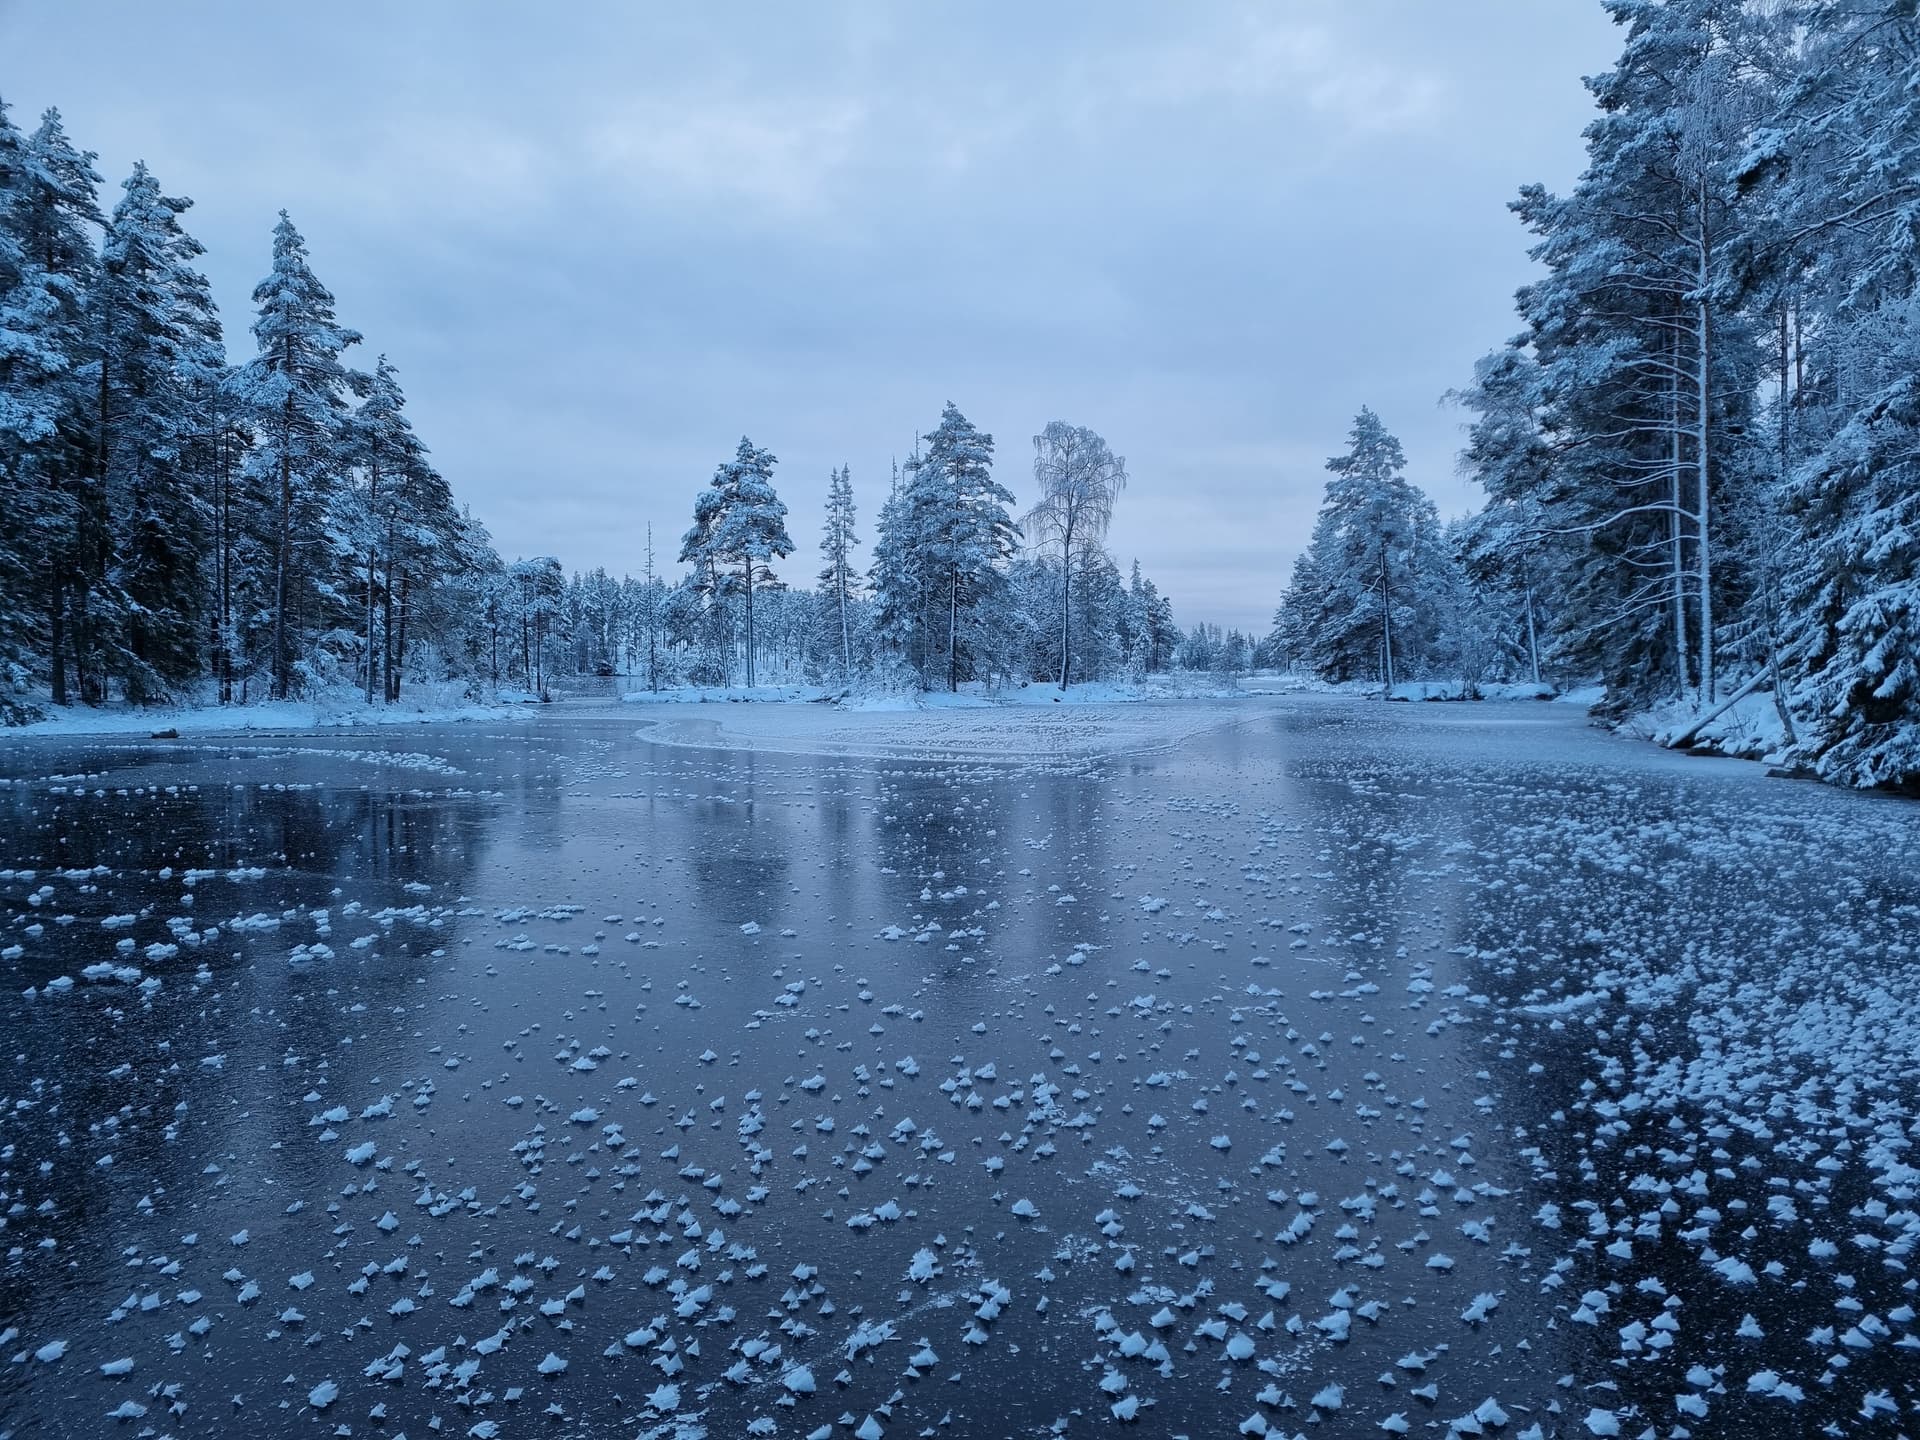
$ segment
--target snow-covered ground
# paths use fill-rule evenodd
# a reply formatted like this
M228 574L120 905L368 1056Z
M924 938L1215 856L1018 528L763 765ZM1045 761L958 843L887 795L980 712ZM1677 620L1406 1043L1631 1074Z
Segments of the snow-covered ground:
M1133 682L1113 681L1074 684L1065 689L1046 682L991 688L972 681L953 691L937 689L929 691L859 687L850 689L805 685L773 685L716 687L686 686L630 690L620 696L627 704L829 704L839 709L860 711L991 710L1012 706L1105 705L1151 701L1228 698L1254 692L1231 679L1201 675L1157 675ZM1306 688L1298 683L1259 692Z
M266 701L228 705L211 704L175 707L83 706L53 707L45 719L0 733L6 735L146 736L170 730L180 735L237 733L254 731L303 732L348 727L431 724L522 717L541 707L509 700L479 705L464 698L464 687L449 687L442 694L427 686L392 705L366 703L358 690L340 691L315 700Z
M932 703L895 703L888 697L870 697L845 705L738 705L714 715L680 716L650 722L638 730L639 737L656 744L746 752L1073 766L1110 754L1159 752L1206 731L1239 723L1261 712L1248 696L1227 696L1203 702L1136 703L1028 691L1021 703L995 704L970 695L923 697Z
M1748 760L1778 760L1787 747L1785 731L1771 692L1760 692L1744 697L1698 731L1692 742L1694 747ZM1620 727L1621 733L1660 744L1670 744L1692 726L1700 710L1693 704L1673 701L1627 718Z

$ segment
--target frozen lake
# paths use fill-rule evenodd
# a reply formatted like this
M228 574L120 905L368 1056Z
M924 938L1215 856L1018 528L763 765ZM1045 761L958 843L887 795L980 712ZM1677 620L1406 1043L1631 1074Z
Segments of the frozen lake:
M858 715L811 707L604 707L507 724L187 741L0 741L0 1216L0 1435L817 1436L1172 1434L1912 1434L1920 1420L1920 806L1764 778L1754 765L1679 757L1598 733L1564 705L1391 706L1301 695L1216 704Z

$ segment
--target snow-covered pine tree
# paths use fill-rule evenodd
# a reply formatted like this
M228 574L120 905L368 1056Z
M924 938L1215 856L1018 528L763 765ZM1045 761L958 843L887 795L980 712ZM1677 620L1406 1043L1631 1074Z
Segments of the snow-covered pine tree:
M361 473L359 486L338 496L335 530L347 538L354 592L360 597L361 680L370 703L377 671L383 697L389 704L399 700L411 630L420 635L413 618L422 604L431 607L436 585L472 567L462 545L463 529L448 485L431 463L405 412L405 397L394 368L382 354L372 374L354 380L362 398L343 434L343 457Z
M1331 476L1310 546L1296 566L1279 627L1295 640L1313 668L1328 679L1346 680L1369 674L1379 676L1389 696L1402 673L1429 661L1431 637L1440 623L1432 612L1430 581L1439 530L1431 502L1404 477L1405 457L1401 445L1369 408L1362 408L1352 426L1347 452L1326 462Z
M5 525L9 569L24 569L23 600L13 603L36 652L43 655L54 704L68 703L68 660L77 653L74 621L83 555L83 518L100 510L90 491L97 483L96 383L88 384L91 352L87 305L99 264L89 231L101 221L92 153L76 150L67 139L58 110L49 109L32 135L23 136L6 121L0 106L0 232L6 236L0 278L0 464L14 498ZM81 671L82 694L100 699L98 678Z
M194 266L205 250L179 223L191 201L165 195L144 164L136 164L108 223L93 311L100 367L98 451L105 515L93 523L109 539L110 553L87 567L103 595L91 618L128 699L139 702L174 697L203 671L212 595L206 564L215 481L217 396L226 369L219 323L206 279Z
M831 621L837 632L839 644L839 680L843 686L851 682L853 664L852 641L852 613L855 603L856 573L850 560L857 541L855 530L855 504L848 465L844 465L831 472L821 547L824 564L819 576L820 592L831 612Z
M273 696L291 695L311 658L307 648L321 626L331 555L326 529L334 494L347 460L348 374L340 356L362 337L336 323L333 297L312 272L305 241L283 210L274 231L272 269L252 293L258 312L252 328L260 349L238 378L258 438L249 463L269 495L272 568L269 661Z
M716 648L731 649L724 601L730 593L741 593L745 602L746 679L749 685L755 684L755 594L761 582L771 577L769 561L790 554L793 546L784 523L787 511L770 482L776 458L743 436L734 457L718 466L710 485L696 496L694 522L684 538L679 560L695 567L688 581L706 606L714 627ZM730 664L723 652L719 659L719 684L730 680Z
M1829 777L1857 784L1912 781L1920 771L1920 519L1920 276L1920 87L1920 14L1897 0L1837 0L1796 10L1794 65L1769 123L1757 132L1740 179L1771 207L1755 287L1771 312L1772 446L1780 509L1791 517L1785 546L1771 526L1757 533L1759 577L1778 583L1778 598L1763 593L1765 621L1780 625L1775 701L1787 685L1801 713L1795 753Z
M924 437L928 449L909 473L903 492L908 562L923 611L915 626L919 652L916 658L924 684L939 668L950 691L956 690L962 678L989 678L1000 655L994 626L1001 621L1006 597L1006 564L1012 554L1017 532L1009 512L1013 495L991 477L993 441L948 401L939 425Z
M71 358L48 330L51 297L25 253L24 208L27 200L25 138L10 119L4 98L0 98L0 723L21 723L35 714L27 695L30 685L45 663L48 608L45 586L50 573L37 534L43 522L39 510L51 485L40 465L41 449L55 433L60 410L58 386Z
M1535 498L1562 535L1590 539L1562 616L1582 630L1565 638L1573 656L1603 673L1615 710L1647 702L1664 689L1716 689L1717 617L1743 601L1738 569L1717 564L1724 518L1738 519L1741 439L1749 433L1758 350L1737 302L1751 251L1755 207L1733 180L1765 99L1765 59L1771 39L1755 8L1708 0L1609 0L1608 8L1628 32L1618 64L1588 82L1603 112L1587 129L1588 167L1567 197L1527 186L1513 208L1539 238L1532 252L1548 273L1520 293L1532 355L1541 364L1539 419L1559 459Z

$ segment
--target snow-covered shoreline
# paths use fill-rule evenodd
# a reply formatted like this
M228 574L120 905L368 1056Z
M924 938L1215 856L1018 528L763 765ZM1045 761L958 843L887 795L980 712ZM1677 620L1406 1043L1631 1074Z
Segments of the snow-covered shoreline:
M0 737L150 737L171 732L175 735L268 732L313 732L338 729L525 719L543 707L515 704L420 704L371 705L305 701L272 701L246 704L173 707L79 706L56 708L45 718L23 726L0 729Z

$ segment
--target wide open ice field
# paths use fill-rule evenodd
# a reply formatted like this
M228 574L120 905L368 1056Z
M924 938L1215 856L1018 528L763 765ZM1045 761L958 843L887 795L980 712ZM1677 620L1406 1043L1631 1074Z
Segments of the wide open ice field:
M1568 706L1405 706L1295 695L1209 703L852 715L818 706L576 710L527 722L166 742L43 738L0 745L0 1436L780 1436L1275 1435L1912 1435L1920 1425L1920 806L1763 778L1756 766L1680 757L1594 732Z

